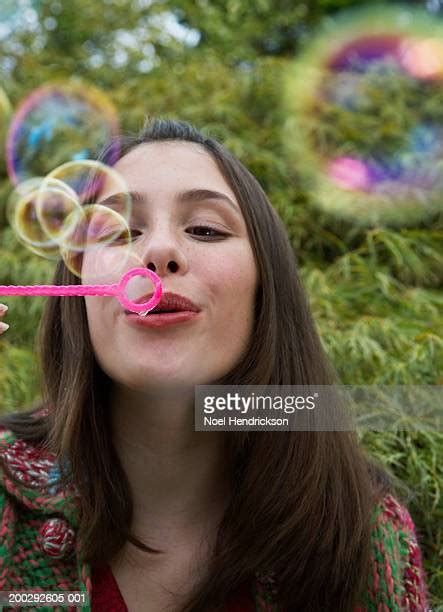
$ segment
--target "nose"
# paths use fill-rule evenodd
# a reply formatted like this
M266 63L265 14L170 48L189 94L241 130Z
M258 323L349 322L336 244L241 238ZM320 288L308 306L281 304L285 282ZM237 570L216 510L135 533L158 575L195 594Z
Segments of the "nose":
M178 243L177 239L172 233L172 231L163 230L159 227L155 230L141 242L141 246L138 255L141 267L145 266L157 274L162 280L170 274L185 274L188 268L188 261L183 249Z

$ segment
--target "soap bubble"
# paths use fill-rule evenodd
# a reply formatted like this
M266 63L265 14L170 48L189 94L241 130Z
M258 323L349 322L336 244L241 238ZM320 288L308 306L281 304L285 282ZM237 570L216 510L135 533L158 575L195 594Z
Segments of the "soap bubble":
M56 241L50 238L45 231L41 227L37 212L37 201L40 186L43 180L41 177L35 177L24 182L16 187L8 199L6 209L6 216L17 238L27 249L36 254L48 259L55 260L59 258L59 247Z
M408 225L420 222L443 208L443 25L422 11L403 8L385 7L376 9L354 10L328 24L291 66L285 76L285 103L288 113L284 133L285 143L302 177L312 192L314 204L326 211L360 225Z
M131 231L125 219L116 211L111 208L97 204L81 206L81 214L74 217L75 222L71 226L71 230L61 246L60 251L66 265L74 275L80 278L82 274L82 268L85 254L91 262L87 268L94 277L94 282L98 282L111 273L121 275L127 270L127 261L132 255L132 248Z
M84 160L67 162L49 172L47 176L48 181L55 179L61 181L70 187L76 194L82 204L95 202L104 188L112 188L112 191L119 194L119 198L115 199L113 203L116 208L118 203L118 212L123 215L126 220L130 218L132 207L132 201L126 183L118 172L112 167L100 161L89 159Z
M50 171L66 162L95 158L112 142L116 142L119 128L117 115L113 106L102 92L94 87L74 81L66 83L56 83L43 86L33 91L20 105L12 120L7 139L6 156L8 174L13 183L17 184L33 177L46 176ZM104 162L111 165L118 155L115 147L110 147L108 158Z

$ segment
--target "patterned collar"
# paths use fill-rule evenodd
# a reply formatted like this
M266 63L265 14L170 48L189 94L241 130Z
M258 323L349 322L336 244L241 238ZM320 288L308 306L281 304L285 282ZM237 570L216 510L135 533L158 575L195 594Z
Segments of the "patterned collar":
M10 495L16 496L28 509L34 509L40 512L50 514L55 512L64 515L74 528L78 527L80 506L77 491L73 485L63 488L57 485L60 474L60 470L54 455L45 450L35 446L28 442L17 438L10 430L2 429L0 433L0 456L13 476L22 483L19 487L3 470L3 485ZM53 486L45 490L40 488L51 483Z

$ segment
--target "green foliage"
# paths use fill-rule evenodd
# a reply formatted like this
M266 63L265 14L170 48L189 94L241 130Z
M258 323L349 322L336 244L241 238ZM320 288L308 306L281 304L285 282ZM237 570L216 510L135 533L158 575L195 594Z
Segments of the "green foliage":
M258 178L288 230L322 340L344 384L442 384L443 339L443 230L442 217L396 231L382 226L365 231L314 208L315 196L308 183L302 180L284 144L285 111L281 102L283 68L307 41L319 19L358 2L350 0L319 0L308 3L262 0L258 2L166 0L149 2L72 0L68 2L41 0L38 27L33 31L18 31L0 42L0 75L14 107L34 88L56 79L76 77L103 89L117 108L124 131L138 131L147 115L168 116L190 121L208 134L222 140ZM434 610L443 605L442 474L443 432L363 432L360 437L366 448L380 459L413 494L410 507L422 540ZM0 299L10 307L5 319L12 327L0 338L0 410L7 411L28 405L39 395L35 334L45 298L7 297ZM318 136L324 143L335 142L337 124L349 140L355 140L370 148L377 145L373 124L381 119L371 114L373 96L381 95L388 102L397 96L399 114L387 102L383 118L386 142L397 143L414 107L401 107L405 100L394 91L379 91L376 76L365 94L367 99L353 125L347 116L328 115ZM5 205L12 188L2 163L0 170L0 284L50 284L55 263L32 254L16 239L6 220ZM414 100L421 95L422 113L441 118L440 91L430 97L423 92L410 92ZM172 35L166 27L172 11L179 23L200 33L184 42Z

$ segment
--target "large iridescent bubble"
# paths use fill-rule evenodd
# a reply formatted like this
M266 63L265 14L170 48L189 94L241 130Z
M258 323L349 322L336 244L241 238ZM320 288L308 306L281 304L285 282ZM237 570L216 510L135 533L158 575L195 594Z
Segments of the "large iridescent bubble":
M43 176L65 162L97 158L103 149L116 140L119 129L118 117L114 108L103 92L90 85L74 80L73 81L48 84L33 91L20 105L13 117L8 134L6 148L7 171L11 180L16 185L31 178ZM110 147L107 161L111 166L118 153L117 149Z
M353 11L340 19L330 20L299 57L289 67L284 80L284 105L288 113L283 132L285 143L300 176L311 193L313 203L329 213L348 220L357 225L411 225L428 219L443 209L443 24L424 12L400 6Z

